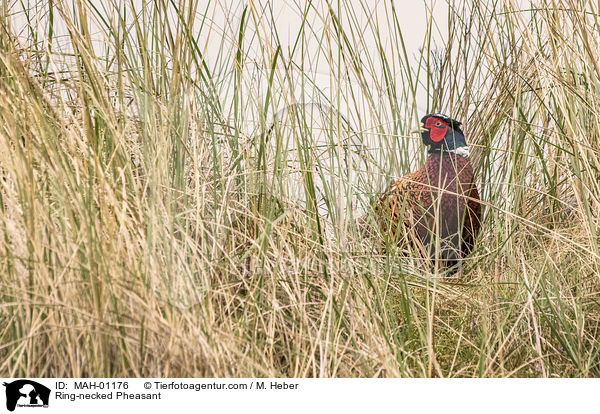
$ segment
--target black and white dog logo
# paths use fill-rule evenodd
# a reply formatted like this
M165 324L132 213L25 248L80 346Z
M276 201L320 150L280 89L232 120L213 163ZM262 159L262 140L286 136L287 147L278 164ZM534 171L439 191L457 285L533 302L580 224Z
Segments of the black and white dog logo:
M23 379L3 384L6 388L6 406L9 411L14 411L17 406L22 407L48 407L49 399L51 390L45 386L34 381L25 379Z

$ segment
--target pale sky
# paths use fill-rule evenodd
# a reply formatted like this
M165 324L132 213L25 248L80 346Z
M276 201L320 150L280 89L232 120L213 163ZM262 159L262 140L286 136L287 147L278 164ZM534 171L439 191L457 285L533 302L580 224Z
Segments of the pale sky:
M244 7L250 9L249 18L258 21L259 36L264 39L277 35L283 57L289 58L301 26L303 13L309 3L303 0L256 0L244 2L237 0L215 0L210 2L200 1L197 10L198 22L204 19L205 25L197 36L209 66L218 70L218 66L224 59L223 53L230 53L235 44ZM434 44L441 44L446 36L448 5L446 0L404 0L400 1L380 0L339 0L340 10L335 13L342 18L341 27L350 34L350 28L362 27L362 33L353 33L361 38L351 39L361 57L377 55L375 38L371 29L375 20L383 47L391 55L400 51L396 39L392 38L389 26L393 6L400 26L409 59L413 60L423 45L427 26L427 10L433 14L434 29L432 35ZM326 46L317 44L323 39L322 31L325 25L333 32L327 10L328 4L338 8L338 1L315 0L307 14L305 36L305 46L307 53L303 60L303 72L310 75L318 87L327 90L332 81L327 57L334 61L340 56L324 56ZM31 35L26 29L24 14L18 12L23 8L30 9L29 18L38 28L38 41L45 41L47 9L47 4L41 4L36 0L19 1L15 0L9 6L12 13L13 30L24 39ZM265 60L259 56L275 52L266 45L261 45L247 33L245 38L248 68L255 59L258 72L265 72ZM55 11L54 37L53 48L67 54L72 51L66 29L59 19L59 13ZM89 19L89 26L95 46L97 56L103 56L106 48L105 38L93 19ZM122 1L92 1L104 16L115 16L114 9L123 7ZM138 14L145 3L147 8L153 8L152 2L133 0L128 6L132 4ZM426 98L419 95L417 105L420 111L424 110ZM293 61L301 60L297 50ZM374 68L379 69L378 62L374 60ZM393 68L398 73L401 68ZM330 50L335 49L336 45L332 45ZM195 29L199 31L199 22ZM254 42L249 48L248 42Z
M411 66L423 45L428 25L427 15L433 13L434 24L431 36L434 44L442 45L446 36L448 5L445 0L408 0L395 2L380 0L353 1L349 0L330 1L347 36L354 36L350 40L353 49L367 69L365 83L373 86L371 94L380 113L372 114L372 109L361 94L356 78L342 76L338 79L334 75L341 59L332 20L328 14L328 1L315 0L306 16L306 29L303 41L305 53L301 56L299 47L292 53L301 25L307 2L300 0L256 0L243 3L237 0L217 0L210 3L200 2L197 11L198 22L195 27L194 36L208 65L217 76L231 70L232 54L235 50L244 5L248 5L248 17L253 22L244 36L245 63L244 86L249 98L262 100L266 92L268 74L275 44L280 44L283 59L303 65L302 71L296 68L293 90L281 91L274 107L281 112L289 102L289 95L293 93L295 101L312 104L319 101L321 92L333 102L340 112L347 115L354 129L361 131L362 145L375 149L379 140L375 134L380 126L387 134L393 121L387 98L381 95L381 64L373 27L377 30L383 48L392 65L392 77L401 82L403 67L403 52L389 25L396 15ZM356 180L360 172L351 170L345 178L339 175L339 162L329 154L323 154L324 160L321 167L328 185L358 185ZM53 51L70 52L66 28L55 20ZM96 55L101 56L106 53L105 37L99 27L91 19L89 25ZM44 41L46 10L35 1L24 2L26 8L40 8L39 13L29 13L35 16L39 29L39 40ZM289 173L289 197L298 196L302 201L303 185L300 173ZM244 116L243 130L249 135L255 134L257 121L251 104ZM109 3L98 1L94 4L104 16L114 16L114 11L119 2ZM26 37L23 16L16 13L13 17L13 30ZM417 92L417 104L419 119L425 112L427 97L424 92ZM326 130L327 125L315 110L312 128L316 131ZM328 137L314 131L312 144L315 148L324 147ZM226 110L234 92L225 87L220 98ZM138 15L144 3L140 0L133 0L132 4ZM375 191L384 178L378 178L378 182L366 184ZM317 184L321 196L325 197L325 189L319 178ZM376 157L388 157L383 149L376 149ZM295 153L293 141L286 144L291 154ZM302 83L302 72L314 86ZM11 8L17 12L21 3L13 2ZM278 85L283 88L287 84L281 75ZM375 162L375 168L385 168L385 163ZM339 215L346 209L345 205L339 205ZM401 104L413 106L405 98ZM56 71L60 70L60 62L52 62L57 64ZM416 117L405 122L414 124ZM200 21L206 22L200 31ZM151 3L145 3L147 8L152 8ZM349 100L354 94L358 98ZM321 212L326 211L322 203ZM229 66L221 67L226 61ZM65 58L63 53L57 59ZM291 166L290 171L298 170ZM384 172L377 171L380 177Z

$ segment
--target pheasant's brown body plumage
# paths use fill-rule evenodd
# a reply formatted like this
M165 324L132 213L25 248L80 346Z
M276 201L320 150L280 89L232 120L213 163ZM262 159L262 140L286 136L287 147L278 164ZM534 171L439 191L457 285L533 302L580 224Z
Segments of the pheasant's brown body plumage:
M392 184L378 201L379 216L385 218L381 223L383 230L399 241L398 230L402 227L403 233L416 238L421 246L430 257L436 258L435 245L441 249L437 255L443 262L444 267L451 267L470 253L480 227L481 207L478 190L474 182L474 174L469 158L445 150L430 153L425 164L418 170L408 174Z

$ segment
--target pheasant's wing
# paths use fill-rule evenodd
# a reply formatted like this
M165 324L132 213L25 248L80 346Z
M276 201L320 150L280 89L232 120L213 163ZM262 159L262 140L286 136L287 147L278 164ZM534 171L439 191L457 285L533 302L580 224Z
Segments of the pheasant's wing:
M479 203L480 197L476 186L474 184L473 186L468 199L465 219L463 227L462 238L463 241L462 246L462 258L466 257L471 252L476 238L479 232L481 224L482 208L480 201Z
M423 172L419 170L406 175L399 180L391 184L386 192L381 195L379 199L379 210L380 224L384 233L388 233L394 238L401 239L397 233L403 226L414 231L421 237L425 235L427 227L425 214L427 209L431 203L431 192L429 187L423 183L427 178Z

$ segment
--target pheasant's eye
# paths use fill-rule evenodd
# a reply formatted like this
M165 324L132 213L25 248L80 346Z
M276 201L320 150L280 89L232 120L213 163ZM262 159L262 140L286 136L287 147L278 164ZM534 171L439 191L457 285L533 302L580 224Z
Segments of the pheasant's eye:
M439 121L437 121L435 124L436 127L439 127L443 124Z

